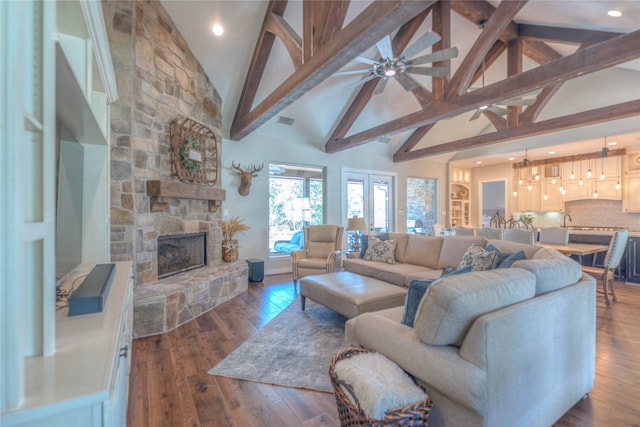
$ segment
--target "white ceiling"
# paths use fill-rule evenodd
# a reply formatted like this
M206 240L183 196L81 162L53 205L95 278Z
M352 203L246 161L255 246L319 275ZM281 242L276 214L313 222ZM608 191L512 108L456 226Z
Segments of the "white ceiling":
M268 2L251 0L238 1L160 0L222 97L223 131L227 137ZM530 160L601 150L606 135L608 141L616 140L619 146L640 152L640 116L627 119L493 145L466 151L431 157L430 160L473 166L482 159L483 165L506 162L510 154L521 157L528 148ZM278 114L295 119L293 126L289 127L277 123L278 115L256 130L255 134L275 133L303 144L324 145L359 86L345 87L358 80L361 76L334 76L323 82ZM640 28L640 1L600 0L531 0L516 17L516 22L622 32L630 32ZM640 98L640 59L609 70L604 70L596 77L580 77L577 84L565 84L546 109L568 114L603 105L588 106L600 100L580 99L578 94L597 82L623 80L632 82L624 94L612 95L615 99L606 105ZM374 97L356 122L351 134L415 111L420 107L413 96L405 92L395 81L390 81L383 93ZM471 111L455 118L439 122L421 144L428 146L493 131L489 121L483 117L470 123ZM276 39L256 100L257 104L293 72L293 66L281 42ZM457 46L462 54L451 62L454 71L481 30L452 12L452 45ZM302 2L289 0L284 18L301 35ZM503 78L504 57L486 72L486 85ZM370 1L351 0L345 25L369 5ZM386 148L390 156L398 149L408 135L404 133L392 136ZM552 45L563 56L572 53L576 47L564 45ZM213 23L221 23L226 30L221 37L214 36L211 30ZM624 13L621 18L610 18L606 12L616 8ZM374 47L361 54L372 59L377 56ZM346 66L343 70L364 68L356 61ZM418 79L430 89L429 77ZM579 101L562 103L577 96ZM525 69L535 65L525 62ZM424 26L427 31L430 25L426 21ZM500 1L490 1L496 7ZM552 148L557 154L547 154Z

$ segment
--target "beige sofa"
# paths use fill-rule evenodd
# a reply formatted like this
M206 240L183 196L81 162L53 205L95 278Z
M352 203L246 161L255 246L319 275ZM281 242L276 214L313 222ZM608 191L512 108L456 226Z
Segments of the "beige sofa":
M595 279L582 273L579 264L554 250L510 242L488 240L501 251L512 252L520 248L525 250L528 259L515 262L511 268L475 272L442 278L433 282L420 302L413 327L401 323L404 307L363 314L348 321L345 328L346 342L384 354L423 384L435 402L429 426L550 426L592 389L595 369ZM438 277L444 265L456 266L455 254L474 239L460 236L440 238L408 235L405 252L399 251L396 264L387 266L356 259L345 260L345 268L376 277L385 277L397 284L407 284L414 276ZM427 249L440 247L436 254L415 253L415 248Z
M516 247L524 250L528 259L539 249L533 246L512 244L512 242L475 236L454 236L442 237L419 235L404 233L388 233L388 240L396 240L395 264L389 264L384 262L364 260L357 255L351 254L348 259L343 259L343 269L351 272L378 279L401 286L408 287L411 281L415 279L434 279L440 277L444 266L456 267L471 244L475 243L483 247L489 244L505 252L516 252Z

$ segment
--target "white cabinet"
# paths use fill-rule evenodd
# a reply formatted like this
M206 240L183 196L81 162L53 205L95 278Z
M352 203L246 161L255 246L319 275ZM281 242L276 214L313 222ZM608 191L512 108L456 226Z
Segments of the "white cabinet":
M116 271L103 312L68 317L68 309L59 310L56 314L56 348L53 356L30 357L26 362L26 394L28 398L19 409L3 413L2 427L58 425L85 427L118 427L126 425L126 415L132 334L132 262L118 262L116 266ZM79 273L62 286L71 286L72 280L83 275Z
M538 181L533 181L531 182L525 182L518 187L517 202L517 211L522 212L539 212L541 208L541 203L540 186Z
M625 175L624 183L624 187L623 210L625 212L640 212L640 171L630 171Z
M541 212L560 212L564 211L564 202L562 194L559 190L560 185L560 181L556 180L556 184L553 184L551 179L545 178L542 184L541 193Z
M451 173L450 198L450 224L452 227L459 226L470 226L470 194L471 172L469 169L457 168L452 168Z

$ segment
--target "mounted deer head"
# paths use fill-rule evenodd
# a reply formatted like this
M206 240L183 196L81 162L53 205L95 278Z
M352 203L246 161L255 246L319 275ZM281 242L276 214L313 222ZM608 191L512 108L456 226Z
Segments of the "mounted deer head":
M239 163L237 167L232 160L232 167L237 170L241 181L239 186L238 191L240 195L245 196L249 194L251 183L252 185L252 178L258 176L257 172L261 171L265 165L263 164L259 167L251 165L250 169L245 170L241 168Z

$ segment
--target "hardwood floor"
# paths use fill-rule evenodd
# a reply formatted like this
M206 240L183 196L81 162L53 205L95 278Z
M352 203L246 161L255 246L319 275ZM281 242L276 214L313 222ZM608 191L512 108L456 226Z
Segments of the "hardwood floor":
M134 340L133 344L127 422L130 427L153 426L340 426L333 394L281 387L208 375L207 371L268 322L296 298L290 274L266 276L263 283L250 283L248 292L167 334ZM558 421L557 427L574 426L640 426L640 286L616 283L618 302L607 309L602 296L598 296L597 319L597 358L595 385L588 398L581 401Z

